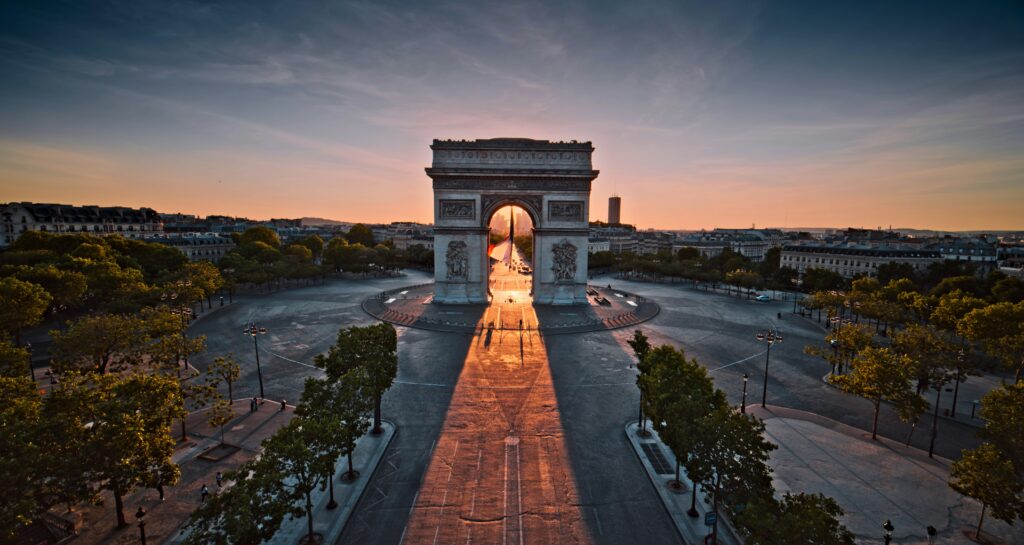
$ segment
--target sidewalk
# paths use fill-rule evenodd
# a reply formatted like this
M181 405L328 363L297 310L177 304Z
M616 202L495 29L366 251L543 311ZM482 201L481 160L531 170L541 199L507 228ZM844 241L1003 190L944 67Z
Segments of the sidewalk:
M152 489L138 489L124 498L124 513L130 526L117 530L113 497L109 492L102 494L102 505L79 505L71 515L63 513L64 509L57 509L55 513L66 518L73 518L80 532L74 542L78 545L129 545L139 543L139 532L134 514L140 506L146 509L146 534L148 543L169 545L181 543L185 536L182 529L190 514L201 502L201 488L205 484L211 494L217 494L216 473L232 470L258 454L262 442L294 417L294 407L289 405L282 412L279 401L266 400L255 413L249 411L250 398L236 400L232 406L235 417L224 429L224 443L238 448L219 459L215 456L202 457L203 453L220 444L220 430L210 428L206 423L206 410L191 413L186 420L188 440L177 444L173 459L181 467L181 477L177 485L165 487L165 500L160 502L158 492ZM314 493L316 530L334 542L339 535L395 433L395 425L384 421L385 433L378 436L365 436L358 441L353 462L361 477L352 483L344 483L339 477L347 468L347 460L339 459L334 492L339 506L333 511L326 511L327 493ZM306 533L305 517L291 521L286 520L271 544L294 545ZM176 421L171 429L176 438L180 437L180 426Z
M942 458L929 459L925 452L887 439L871 440L868 432L808 412L771 406L765 409L756 404L747 406L747 412L765 420L767 438L779 448L772 453L770 464L774 471L774 484L778 493L793 492L822 493L836 500L845 512L842 522L854 533L858 544L878 544L882 542L882 522L890 519L894 527L893 543L927 543L926 527L933 526L938 530L935 545L969 544L981 510L977 502L954 491L947 485L950 461ZM1024 527L1008 525L987 515L983 529L984 537L994 544L1024 543Z
M680 468L680 478L685 486L681 491L673 491L667 484L675 478L675 458L670 449L662 443L656 432L649 430L651 435L647 437L637 436L638 425L635 420L625 426L625 433L638 458L657 492L667 512L684 542L689 545L700 545L711 532L711 528L705 525L705 516L713 511L711 504L705 501L705 494L698 491L696 504L697 516L692 518L687 512L691 505L693 484L686 475L685 469ZM724 512L720 510L718 524L718 544L723 545L743 545L741 541L730 524L724 516Z

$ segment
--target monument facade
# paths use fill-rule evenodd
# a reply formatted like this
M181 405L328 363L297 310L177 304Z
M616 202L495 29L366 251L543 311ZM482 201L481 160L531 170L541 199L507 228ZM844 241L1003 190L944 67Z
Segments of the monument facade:
M591 183L600 173L592 168L591 156L594 149L590 142L557 142L518 138L497 138L480 140L433 140L433 164L424 170L433 181L435 218L435 302L452 304L487 303L489 294L489 258L487 253L490 218L502 207L513 205L523 208L532 218L534 242L533 269L533 300L540 304L581 304L587 302L587 247L589 231L589 204Z

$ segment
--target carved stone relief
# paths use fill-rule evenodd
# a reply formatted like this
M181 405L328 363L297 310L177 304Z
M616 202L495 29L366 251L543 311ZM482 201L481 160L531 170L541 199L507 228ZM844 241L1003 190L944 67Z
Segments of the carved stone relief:
M468 254L466 241L450 241L447 248L446 259L447 277L449 281L466 281L468 278Z
M440 219L475 219L475 201L470 199L442 199L439 204L440 210Z
M548 206L548 219L552 221L583 221L583 217L584 201L549 201Z
M553 260L552 268L556 282L574 281L577 269L577 248L565 238L560 242L552 246Z

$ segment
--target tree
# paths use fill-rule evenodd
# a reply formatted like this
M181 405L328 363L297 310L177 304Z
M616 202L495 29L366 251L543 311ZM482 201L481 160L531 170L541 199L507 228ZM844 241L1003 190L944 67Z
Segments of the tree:
M871 401L874 406L874 412L872 430L872 439L877 439L877 426L881 403L883 399L890 401L895 407L900 418L905 422L916 419L926 408L926 401L913 391L910 384L915 372L912 360L906 355L897 354L888 348L869 347L860 352L853 361L851 372L845 375L834 375L829 377L830 382L839 386L842 390L865 398Z
M703 435L712 431L705 426L708 416L720 407L727 406L724 394L716 390L706 372L695 360L688 360L683 352L669 345L662 345L650 351L644 358L648 371L639 380L645 403L645 409L652 419L652 425L662 439L674 453L677 461L675 482L679 483L679 465L685 464L689 473L697 445L704 439Z
M143 325L139 317L117 314L83 316L76 320L64 332L55 330L50 332L53 342L51 350L56 368L62 373L69 371L90 372L101 374L121 370L140 363L142 359L141 348L144 343L142 336Z
M353 245L358 244L370 248L375 245L374 236L372 230L367 226L361 223L354 224L345 236L348 243Z
M720 504L724 501L729 505L748 504L772 496L771 470L767 464L771 451L778 447L764 439L764 423L755 417L737 412L726 406L720 406L707 416L704 428L710 432L700 434L700 439L695 446L693 461L687 468L691 479L702 487L711 497L714 512L718 515ZM717 519L712 529L712 542L717 544Z
M291 244L284 249L284 254L295 257L301 262L305 262L312 261L313 257L313 253L307 246L300 244Z
M1018 303L1024 300L1024 281L1019 278L1008 276L996 282L993 286L991 290L992 297L998 302Z
M873 345L873 335L868 326L856 324L848 324L841 327L832 328L825 337L826 346L812 345L805 346L804 352L810 355L815 355L823 358L830 364L832 369L831 373L836 375L837 369L840 373L850 357Z
M642 378L649 371L649 367L645 364L645 358L652 348L648 340L641 330L637 329L627 343L631 348L637 361L637 368L639 372L637 379L637 384L640 389L639 423L641 428L641 434L646 433L645 427L646 419L644 416L644 391L641 385Z
M280 247L280 238L276 232L269 228L261 226L249 228L241 235L238 244L240 246L247 244L258 242L265 244L273 248Z
M374 421L373 434L381 433L381 403L383 394L390 388L397 375L398 360L397 351L397 335L393 326L387 322L368 326L354 326L339 330L336 344L330 347L327 355L316 355L315 364L326 371L328 380L336 381L353 369L362 368L366 370L365 391L374 398Z
M240 377L241 371L241 367L235 360L232 353L225 356L219 356L215 358L213 363L207 368L207 374L215 378L218 383L222 381L226 383L228 388L228 403L233 402L233 385Z
M83 450L78 456L79 464L86 466L90 479L101 489L109 490L114 494L118 528L127 526L123 510L123 497L136 487L147 484L152 467L171 464L174 447L168 415L177 416L184 413L184 405L176 379L160 375L133 374L122 378L114 375L78 375L73 373L63 378L61 388L51 391L50 396L63 407L71 410L60 415L76 427L89 432L76 434L88 438Z
M833 499L820 494L796 494L786 493L780 501L768 496L755 501L737 516L737 523L747 545L782 545L803 544L826 545L854 545L854 535L838 521L845 513Z
M1011 462L1017 473L1020 481L1024 484L1024 382L1010 385L1005 385L991 391L982 398L981 417L986 424L980 434L985 440L995 445L1005 458Z
M976 449L964 450L961 459L953 463L950 469L950 477L949 486L960 493L978 500L983 506L974 538L979 540L987 508L991 507L993 516L1010 524L1024 513L1021 496L1024 491L1020 481L1015 473L1013 464L1003 456L995 446L989 443L983 443Z
M835 272L828 269L816 268L811 268L805 269L803 277L803 286L810 291L823 291L844 289L846 285L846 281L842 276Z
M340 432L336 422L329 419L319 419L296 417L263 442L263 457L272 469L272 473L286 477L280 482L281 492L279 498L288 507L291 518L296 518L304 513L307 519L307 543L314 543L312 491L324 490L333 475L335 460L340 456L340 450L333 436Z
M336 381L320 380L312 378L307 378L300 403L296 410L298 416L309 419L326 421L339 432L326 439L335 441L334 445L340 456L347 456L348 462L347 478L352 481L358 475L353 468L353 455L357 440L367 432L370 424L364 416L370 409L371 398L361 390L367 379L365 369L353 369ZM330 494L329 509L337 505L334 499L333 479L329 480ZM332 464L332 476L334 471Z
M913 265L902 262L891 262L880 265L877 269L876 274L879 283L883 285L887 284L894 280L905 279L914 279L915 273Z
M206 415L208 424L212 427L220 429L220 444L224 445L224 426L230 422L234 417L231 403L223 399L218 399L210 408Z
M0 452L4 453L0 458L0 497L5 498L0 504L0 542L13 537L18 527L29 523L50 505L43 503L40 483L50 453L45 447L45 442L40 440L39 427L42 403L33 383L23 373L13 377L0 375Z
M15 346L7 340L4 339L0 341L0 376L5 377L24 377L29 375L29 370L28 363L30 355L26 349Z
M87 283L85 275L79 272L71 270L65 270L51 264L41 264L31 267L21 267L15 275L21 280L39 285L49 293L52 299L52 304L74 309L81 304L87 289Z
M14 336L16 340L16 345L21 346L20 337L22 329L39 324L53 297L40 286L11 277L0 278L0 332Z
M300 240L298 243L309 249L314 258L322 255L324 248L324 241L318 234L312 234Z
M290 511L290 506L280 497L281 483L286 476L268 460L258 457L245 462L234 471L225 472L224 478L233 484L211 497L192 513L186 525L187 537L183 542L187 545L257 545L271 539L280 527L285 517Z
M987 353L1000 359L1007 368L1015 371L1015 382L1020 382L1024 371L1024 302L1012 303L1000 302L968 312L957 325L957 332L972 341L981 343Z

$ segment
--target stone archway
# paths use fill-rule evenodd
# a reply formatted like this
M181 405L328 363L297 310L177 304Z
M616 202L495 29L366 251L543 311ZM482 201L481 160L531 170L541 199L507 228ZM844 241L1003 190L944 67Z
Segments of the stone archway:
M515 138L498 138L481 140L433 140L433 165L424 170L433 181L435 208L435 302L452 304L465 303L484 303L488 301L488 258L486 254L489 218L502 206L515 205L527 211L534 223L533 300L540 304L586 304L588 221L591 183L600 173L592 169L591 156L594 149L590 142L560 142Z

